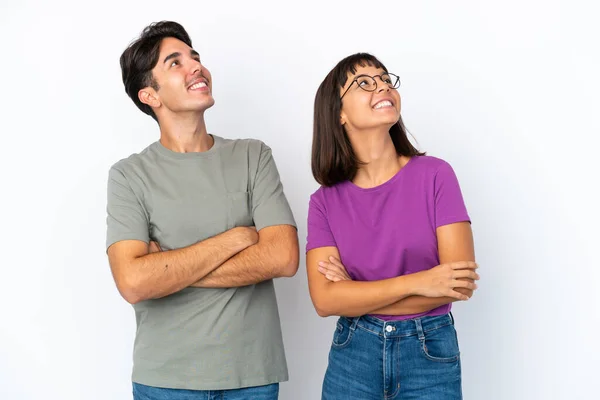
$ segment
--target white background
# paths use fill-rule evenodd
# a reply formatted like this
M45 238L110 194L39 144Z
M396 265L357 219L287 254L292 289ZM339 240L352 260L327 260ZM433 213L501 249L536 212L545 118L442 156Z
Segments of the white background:
M184 24L214 79L215 106L206 113L209 132L228 137L255 137L272 146L289 200L298 222L301 248L305 245L308 197L317 187L310 172L313 101L318 84L341 58L358 51L372 52L402 79L403 118L422 150L449 161L457 172L472 219L482 280L472 301L454 306L462 351L464 394L468 400L561 399L597 399L600 270L595 251L598 245L599 209L597 200L600 75L598 8L593 1L385 1L228 2L224 1L18 2L1 0L0 21L1 201L2 268L0 278L0 399L131 399L130 369L135 325L132 307L119 297L111 276L104 249L107 169L114 163L159 138L155 121L138 111L123 90L118 59L127 44L150 22L168 19ZM276 282L291 380L281 386L281 399L318 399L335 318L319 319L309 299L303 258L296 278Z

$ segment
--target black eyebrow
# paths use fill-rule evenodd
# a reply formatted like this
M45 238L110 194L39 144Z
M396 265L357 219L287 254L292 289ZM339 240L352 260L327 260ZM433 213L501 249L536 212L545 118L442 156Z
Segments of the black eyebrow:
M181 56L181 53L177 52L175 52L165 57L163 63L165 63L171 59L176 58ZM192 49L190 50L190 54L193 58L195 56L199 58L199 53L196 51Z
M171 59L176 58L181 56L181 53L177 52L170 54L167 56L165 58L163 62L164 63L165 63Z

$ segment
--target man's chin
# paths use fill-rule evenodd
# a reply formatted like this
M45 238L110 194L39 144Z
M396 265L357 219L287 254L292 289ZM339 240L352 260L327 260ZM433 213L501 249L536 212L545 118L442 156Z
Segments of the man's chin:
M198 106L198 109L202 111L205 111L210 108L215 104L215 102L214 98L211 97L210 99Z
M191 111L202 112L202 113L212 107L215 103L214 99L211 98L211 99L198 104L192 105L189 107L188 111Z

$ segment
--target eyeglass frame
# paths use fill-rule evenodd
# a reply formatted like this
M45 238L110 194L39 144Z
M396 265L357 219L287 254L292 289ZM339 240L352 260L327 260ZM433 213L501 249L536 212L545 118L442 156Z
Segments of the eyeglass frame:
M378 86L377 81L375 78L379 77L383 83L382 75L387 75L391 77L395 77L397 78L396 82L393 87L386 83L389 88L396 89L400 86L400 77L393 73L384 72L386 73L372 76L366 74L362 74L355 77L346 90L339 99L341 100L350 89L357 80L362 77L367 77L372 78L375 83L375 87L373 90L369 90L365 89L359 85L357 86L361 89L368 92L372 92L376 91Z

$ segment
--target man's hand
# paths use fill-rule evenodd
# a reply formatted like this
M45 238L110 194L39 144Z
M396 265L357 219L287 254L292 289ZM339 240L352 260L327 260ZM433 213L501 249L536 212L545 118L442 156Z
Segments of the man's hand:
M162 251L162 250L158 242L154 241L150 241L149 245L148 246L148 254L150 254Z
M319 264L318 271L326 277L329 281L336 282L344 280L352 280L352 279L347 272L344 266L338 258L330 256L328 261L320 261Z

